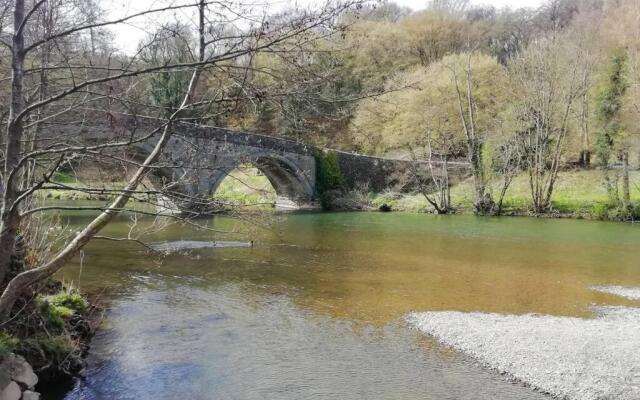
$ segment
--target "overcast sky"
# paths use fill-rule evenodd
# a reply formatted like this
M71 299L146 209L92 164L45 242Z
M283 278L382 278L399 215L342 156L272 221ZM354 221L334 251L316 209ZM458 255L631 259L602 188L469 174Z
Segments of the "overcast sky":
M135 52L138 42L144 38L148 32L154 31L153 27L157 22L158 15L151 17L143 17L132 20L127 24L120 24L113 28L119 48L128 53ZM108 13L111 19L120 17L146 9L157 8L168 3L180 4L189 3L191 1L181 0L104 0L100 3ZM539 7L545 0L471 0L474 5L492 5L498 8L507 7L515 8L528 7ZM253 4L266 3L271 10L276 10L292 6L306 7L316 5L323 2L322 0L258 0ZM393 0L397 4L416 10L425 9L428 0ZM188 19L188 11L177 11L172 18Z

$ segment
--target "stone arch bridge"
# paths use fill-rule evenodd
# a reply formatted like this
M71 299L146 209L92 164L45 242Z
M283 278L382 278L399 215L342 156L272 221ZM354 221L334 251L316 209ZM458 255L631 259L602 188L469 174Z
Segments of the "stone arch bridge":
M172 123L172 136L159 164L168 166L156 168L152 171L151 182L160 190L181 194L182 201L175 201L170 205L184 212L197 209L197 198L211 198L224 178L240 165L252 164L266 176L281 199L288 199L289 203L302 208L317 206L320 194L316 177L318 155L332 153L339 166L344 190L363 189L375 192L388 190L410 192L416 189L416 165L425 171L429 164L404 160L375 157L322 148L278 137L181 122ZM116 124L120 132L150 132L161 127L164 121L146 117L120 116ZM451 162L450 166L450 177L454 181L468 174L467 162ZM135 145L135 155L139 160L148 155L154 145L154 139ZM89 135L90 128L83 128L83 135ZM176 199L176 195L164 197Z

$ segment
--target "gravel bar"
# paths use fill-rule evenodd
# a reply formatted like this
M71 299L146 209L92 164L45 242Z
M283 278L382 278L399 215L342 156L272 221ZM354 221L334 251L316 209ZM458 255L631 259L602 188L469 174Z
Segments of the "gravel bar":
M558 398L589 400L594 399L640 400L640 309L623 307L601 307L595 310L598 317L590 319L533 314L519 315L509 315L481 313L443 312L410 313L406 318L408 323L425 333L431 335L444 344L471 356L487 366Z
M595 286L590 289L600 292L619 296L624 297L631 300L640 300L640 288L635 287L613 286Z

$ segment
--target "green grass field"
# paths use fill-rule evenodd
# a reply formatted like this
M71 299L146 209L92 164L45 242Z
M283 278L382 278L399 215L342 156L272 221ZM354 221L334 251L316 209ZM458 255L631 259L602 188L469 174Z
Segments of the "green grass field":
M602 172L598 170L576 170L560 172L552 198L553 210L559 213L585 217L603 217L608 201L606 190L603 184ZM505 197L504 204L505 211L520 214L527 213L531 208L531 198L528 175L522 174L514 179ZM414 212L423 211L430 208L422 195L400 195L389 193L375 194L372 203L377 207L385 203L396 210ZM473 208L473 184L470 178L451 188L452 205L460 212L471 212ZM640 171L630 171L632 203L640 204ZM494 182L490 187L495 200L499 192L499 182Z
M117 180L112 182L108 182L98 177L91 177L91 174L82 174L78 177L69 174L57 172L52 178L52 181L64 185L70 189L49 189L36 192L37 197L41 200L45 199L62 200L107 200L113 196L107 193L90 193L80 190L74 190L71 188L83 188L102 189L106 191L113 190L124 189L126 181L122 180Z
M270 207L276 201L276 193L268 179L255 168L246 166L239 168L231 172L221 183L213 197L226 204L241 206L247 206L254 205L262 207Z
M259 208L271 208L276 199L276 194L268 179L255 168L243 166L231 172L222 182L214 195L215 199L229 206L249 206ZM110 182L94 178L92 174L81 174L79 178L69 174L57 173L52 177L52 181L62 184L70 188L78 188L89 187L94 189L101 188L107 190L113 190L122 189L125 185L124 179ZM110 194L87 193L80 190L66 189L48 189L37 192L38 199L48 201L80 201L107 200L111 198Z

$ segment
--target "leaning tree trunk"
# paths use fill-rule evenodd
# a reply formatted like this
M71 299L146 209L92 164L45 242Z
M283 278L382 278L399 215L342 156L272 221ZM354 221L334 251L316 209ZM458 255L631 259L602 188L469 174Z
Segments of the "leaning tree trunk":
M21 272L7 283L0 297L0 325L8 320L16 301L26 288L43 279L52 275L79 253L84 246L122 210L153 165L158 159L171 137L171 124L182 115L192 101L202 71L201 66L196 66L180 106L169 118L162 131L162 135L149 155L139 167L119 196L99 215L81 231L61 250L52 259L40 266ZM24 42L23 38L24 0L15 0L12 72L12 97L7 134L7 148L4 175L5 179L0 231L0 272L3 282L9 267L18 231L20 216L16 203L19 199L19 189L17 175L20 159L20 143L24 132L21 113L24 109L23 88ZM200 24L199 29L200 45L198 62L205 61L204 19L205 0L200 0L199 4Z

